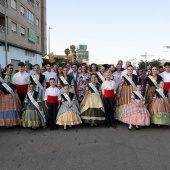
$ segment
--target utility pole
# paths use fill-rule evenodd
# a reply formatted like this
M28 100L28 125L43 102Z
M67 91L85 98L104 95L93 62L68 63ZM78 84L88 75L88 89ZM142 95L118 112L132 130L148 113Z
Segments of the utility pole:
M5 0L5 56L6 66L8 64L8 60L7 47L7 10L6 12L7 6L7 0Z
M50 54L50 29L51 29L53 28L49 27L48 36L48 54Z

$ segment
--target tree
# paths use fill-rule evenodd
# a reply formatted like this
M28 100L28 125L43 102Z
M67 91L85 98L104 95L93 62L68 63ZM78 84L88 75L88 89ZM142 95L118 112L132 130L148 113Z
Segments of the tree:
M64 50L64 52L68 58L69 53L70 55L70 50L68 48Z
M55 62L59 65L61 65L65 63L69 63L70 61L68 59L60 58L54 58Z
M72 53L74 53L76 49L75 45L70 45L70 49Z
M154 59L151 61L146 61L146 66L149 66L154 67L152 66L157 67L158 67L162 64L161 63L160 59L156 60ZM141 60L138 64L139 68L141 69L145 69L145 61Z
M48 62L49 64L49 59L44 59L43 57L42 61L43 59L42 66L45 66Z

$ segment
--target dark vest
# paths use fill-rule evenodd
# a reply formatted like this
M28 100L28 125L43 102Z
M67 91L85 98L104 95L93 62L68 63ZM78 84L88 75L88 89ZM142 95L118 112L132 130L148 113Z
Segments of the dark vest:
M74 96L74 94L69 92L70 101L71 100L72 100ZM67 100L62 93L61 97L62 97L66 102Z
M140 100L140 99L133 91L132 93L134 94L135 98L136 99ZM144 94L141 93L141 94L144 98Z
M6 90L6 89L1 83L0 88L0 90L4 92L3 93L6 95L11 93L10 92ZM16 87L14 84L10 83L10 85L9 85L12 90L15 91Z
M69 85L70 85L73 78L72 76L68 75L67 76L66 81L67 81ZM64 84L60 78L59 79L62 86L62 87L67 84Z
M135 85L137 85L138 81L138 76L133 74L132 75L132 79ZM127 84L127 85L131 85L129 81L123 76Z
M37 101L38 93L39 92L34 91L34 93L33 97L35 100L36 101ZM30 100L28 96L27 94L27 98Z
M158 98L162 98L162 97L156 90L155 92ZM167 97L167 93L168 93L165 89L163 92L166 97Z
M42 86L43 84L43 83L45 79L45 75L42 75L40 72L39 81ZM31 84L32 82L35 86L36 84L33 79L31 75L30 78Z
M100 85L97 81L95 84L93 84L96 88L99 92ZM91 91L91 93L95 93L95 92L88 84L89 91Z
M96 75L97 79L100 84L104 83L103 82L98 75L97 73Z
M151 79L148 77L147 76L147 80L146 80L149 85L151 86L155 86ZM162 79L162 77L158 75L157 74L157 78L156 82L159 83Z

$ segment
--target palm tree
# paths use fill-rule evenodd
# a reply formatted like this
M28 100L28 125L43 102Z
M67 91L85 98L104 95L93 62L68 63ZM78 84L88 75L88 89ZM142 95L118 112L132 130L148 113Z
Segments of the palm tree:
M70 53L70 50L68 48L64 50L65 55L66 53L67 59Z

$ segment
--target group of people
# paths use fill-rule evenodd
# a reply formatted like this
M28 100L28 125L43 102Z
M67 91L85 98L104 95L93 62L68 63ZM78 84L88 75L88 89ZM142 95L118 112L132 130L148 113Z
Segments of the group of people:
M93 63L89 66L84 63L80 65L76 64L64 63L60 66L56 63L48 63L42 68L37 64L35 64L32 69L32 65L26 65L22 62L18 63L18 72L13 74L13 64L8 64L4 72L0 68L0 126L12 127L17 125L21 125L24 127L30 127L35 130L38 127L45 127L49 124L50 130L58 129L58 126L63 126L65 131L73 126L84 123L90 124L91 127L97 126L104 123L107 128L111 127L116 128L116 121L120 121L127 124L130 131L134 125L137 130L141 126L148 126L151 124L170 126L170 63L167 61L161 69L154 67L144 70L140 68L136 70L128 60L124 69L123 66L123 61L120 60L115 67L114 64L108 65L105 64L99 68L97 64Z

